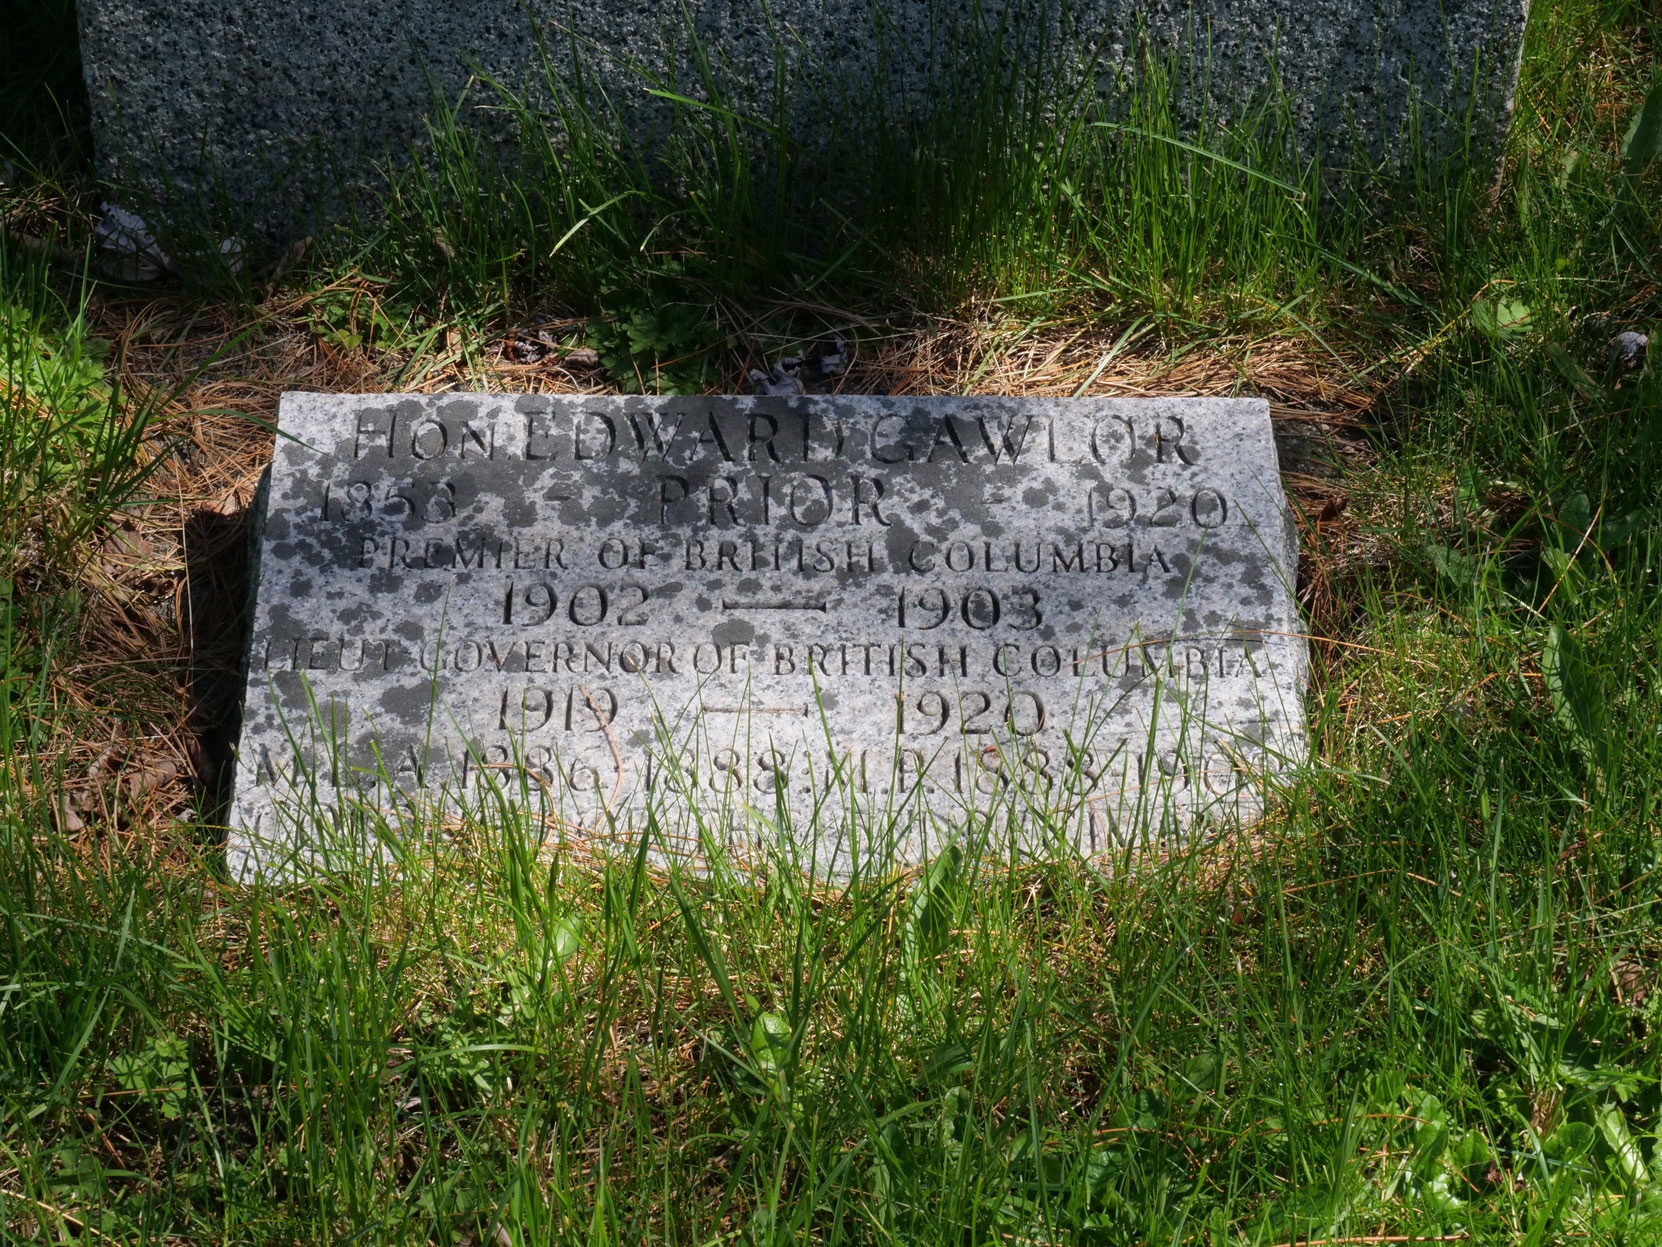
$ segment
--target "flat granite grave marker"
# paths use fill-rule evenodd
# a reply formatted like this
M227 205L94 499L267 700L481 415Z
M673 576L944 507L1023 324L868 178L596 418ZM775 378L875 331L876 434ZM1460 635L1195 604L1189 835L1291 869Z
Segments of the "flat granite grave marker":
M257 533L256 593L228 853L235 878L278 877L305 870L336 838L362 844L366 819L412 835L463 818L527 817L554 835L628 835L652 809L665 845L715 839L739 854L781 839L832 872L874 855L914 861L971 824L1013 831L1020 852L1058 852L1058 836L1087 854L1258 811L1265 778L1302 755L1306 651L1294 598L1296 546L1262 399L1040 400L997 398L639 398L287 394Z

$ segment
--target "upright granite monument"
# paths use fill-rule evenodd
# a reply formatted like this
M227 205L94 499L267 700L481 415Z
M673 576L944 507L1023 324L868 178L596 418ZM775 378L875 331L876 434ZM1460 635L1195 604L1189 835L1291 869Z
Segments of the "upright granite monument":
M1263 400L834 399L287 395L257 530L257 588L231 825L231 871L244 879L300 872L331 844L520 817L547 836L659 832L654 851L718 846L744 855L775 842L833 872L869 859L913 861L969 829L1026 853L1103 852L1255 815L1269 778L1302 755L1306 651L1294 598L1296 547Z
M1151 62L1171 68L1173 94L1184 117L1235 118L1269 98L1288 111L1303 149L1341 160L1394 161L1407 144L1427 153L1493 160L1509 123L1528 0L1193 0L1188 4L1107 0L692 0L687 4L644 5L632 0L371 0L326 4L289 0L231 4L218 0L78 0L82 52L101 174L181 207L225 203L275 233L304 227L308 195L325 175L347 185L373 183L372 162L419 139L435 92L455 101L474 71L535 96L546 53L556 76L569 79L574 58L582 61L597 101L622 110L632 131L647 139L668 108L639 72L675 75L675 89L697 95L701 88L686 51L690 35L739 98L810 139L825 132L828 112L875 101L885 115L917 114L975 95L977 75L1022 71L1048 81L1083 70L1111 95Z

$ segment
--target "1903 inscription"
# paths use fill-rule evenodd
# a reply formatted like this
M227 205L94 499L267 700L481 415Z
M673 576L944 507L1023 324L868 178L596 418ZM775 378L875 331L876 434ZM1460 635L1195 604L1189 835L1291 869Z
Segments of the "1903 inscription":
M506 777L577 825L725 800L741 830L757 804L798 821L830 862L853 851L815 810L831 795L877 805L936 839L1017 789L1050 795L1087 850L1106 848L1156 803L1168 828L1208 810L1239 814L1260 773L1298 752L1305 655L1291 593L1294 559L1264 403L1255 400L639 399L286 395L265 516L233 822L234 866L255 873L295 832L295 803L460 805Z

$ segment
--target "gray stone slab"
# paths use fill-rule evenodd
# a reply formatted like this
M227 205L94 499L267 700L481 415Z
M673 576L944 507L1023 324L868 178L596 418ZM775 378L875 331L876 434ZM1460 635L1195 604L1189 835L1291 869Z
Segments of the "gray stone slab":
M1255 814L1267 779L1302 754L1306 648L1294 599L1296 540L1281 487L1266 402L1253 399L634 398L287 394L262 514L244 717L231 819L230 868L241 879L301 870L328 840L382 819L405 829L521 816L548 835L630 835L652 813L669 846L714 840L743 855L780 836L823 869L841 871L873 855L913 861L969 827L1012 832L1021 852L1099 852Z
M976 6L940 0L773 0L693 0L684 10L709 57L771 119L776 70L782 63L791 94L779 109L802 137L824 134L838 98L863 104L878 99L889 115L957 105L943 91L966 91L979 63L1029 62L1035 74L1088 62L1105 93L1148 56L1175 65L1174 97L1184 117L1232 118L1276 93L1306 151L1391 161L1410 137L1432 155L1470 149L1479 161L1495 157L1510 119L1528 0L1197 0L1191 5L1118 0L993 0ZM420 138L434 89L459 99L474 68L514 88L542 81L538 31L558 73L568 74L574 43L592 80L642 137L661 121L669 105L650 95L634 64L660 74L679 67L678 88L698 94L698 75L688 72L680 5L646 6L629 0L375 0L226 4L219 0L80 0L77 8L100 172L106 179L131 182L176 205L217 199L252 213L268 230L303 229L309 191L323 174L349 185L372 183L371 162ZM982 22L966 37L972 13Z

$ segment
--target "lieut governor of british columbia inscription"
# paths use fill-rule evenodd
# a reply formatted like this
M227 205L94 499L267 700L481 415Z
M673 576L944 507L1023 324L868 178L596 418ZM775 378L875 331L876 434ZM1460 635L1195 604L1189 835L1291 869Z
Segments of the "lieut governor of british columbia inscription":
M1086 853L1257 808L1263 777L1300 755L1306 656L1293 594L1296 553L1264 401L833 398L637 398L287 394L266 495L229 849L239 877L289 870L335 828L373 812L411 824L523 806L550 828L591 830L700 824L743 846L758 834L790 836L830 868L844 868L878 836L902 858L924 854L976 818L1068 837Z

